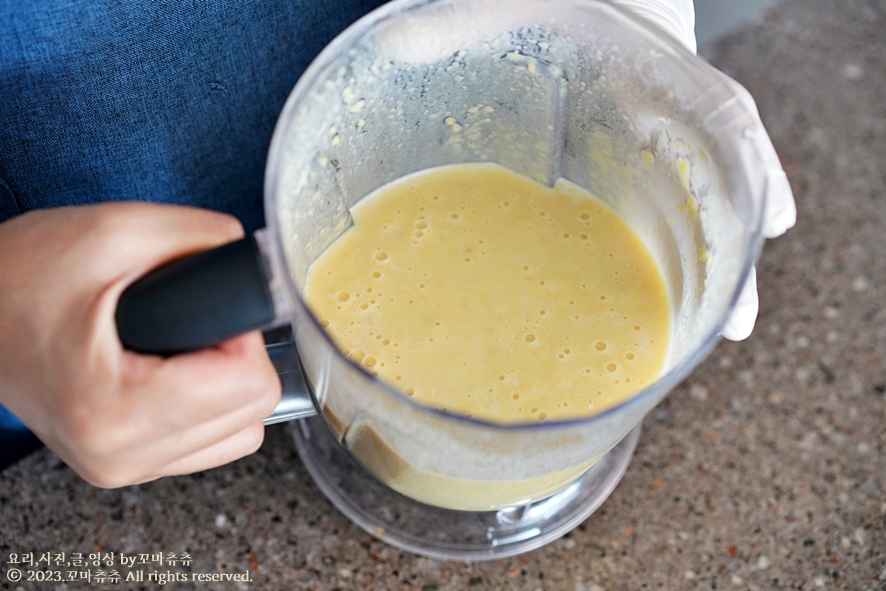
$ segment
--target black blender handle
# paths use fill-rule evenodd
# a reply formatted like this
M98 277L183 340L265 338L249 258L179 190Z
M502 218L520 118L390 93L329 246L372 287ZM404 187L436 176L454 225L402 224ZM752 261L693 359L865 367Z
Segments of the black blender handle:
M216 345L230 338L268 324L275 318L273 303L263 268L260 251L253 235L241 240L175 260L152 271L128 287L121 296L116 312L117 330L125 348L141 353L167 355L197 350Z

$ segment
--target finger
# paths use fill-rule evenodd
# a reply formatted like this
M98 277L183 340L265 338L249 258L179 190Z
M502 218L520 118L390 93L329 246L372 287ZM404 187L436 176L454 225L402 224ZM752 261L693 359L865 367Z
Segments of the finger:
M759 308L759 303L756 285L756 274L755 267L752 267L735 306L726 322L721 333L724 338L734 341L740 341L745 339L752 333Z
M141 391L154 393L154 400L142 399L144 413L152 414L163 413L157 418L176 430L205 422L251 404L256 404L267 417L280 400L281 392L280 380L266 351L261 333L254 331L229 340L214 348L173 356L156 365L157 358L130 353L126 355L129 366L122 372L128 380L144 380L137 383L126 383L125 386L137 386Z
M270 414L270 410L259 403L254 403L208 421L168 435L153 442L149 447L137 453L149 459L146 465L155 467L145 472L156 472L164 466L168 466L182 458L190 457L212 448L246 430L262 424L262 419Z
M179 458L160 468L155 474L143 481L152 480L162 477L189 474L221 466L250 455L259 449L263 443L265 431L264 425L260 421L252 424L221 440L209 446Z
M262 424L262 419L269 415L274 408L261 401L254 401L231 412L204 422L173 430L158 429L152 421L148 420L135 428L153 427L154 436L142 441L133 440L127 451L118 450L111 463L105 466L102 476L103 480L115 486L148 481L169 474L166 468L185 458L193 456L200 458L202 462L219 461L216 465L221 465L221 459L230 457L229 461L250 453L260 445L258 433L248 431ZM202 457L198 454L214 448L218 453L207 452ZM235 436L239 433L243 434L239 440ZM222 444L229 439L229 444ZM245 437L251 433L251 438Z

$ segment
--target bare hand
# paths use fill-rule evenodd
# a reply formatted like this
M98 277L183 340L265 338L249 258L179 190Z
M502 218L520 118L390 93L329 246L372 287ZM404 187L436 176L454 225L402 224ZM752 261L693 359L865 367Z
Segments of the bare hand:
M131 203L116 203L37 211L0 223L0 400L86 480L100 487L113 488L216 467L252 453L262 444L264 432L261 420L272 412L280 397L280 383L264 349L261 333L255 332L231 340L215 348L167 358L137 354L123 349L117 334L114 316L119 296L128 285L153 268L174 258L235 240L244 234L239 222L230 216L195 208Z

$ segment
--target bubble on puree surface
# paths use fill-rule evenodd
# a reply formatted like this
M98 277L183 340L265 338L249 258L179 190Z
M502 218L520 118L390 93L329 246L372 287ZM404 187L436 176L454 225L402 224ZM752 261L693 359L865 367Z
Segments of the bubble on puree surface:
M552 190L492 163L440 167L399 179L360 201L352 210L355 224L312 264L307 281L306 300L334 341L351 360L414 399L451 412L504 424L588 416L623 401L654 380L663 369L670 336L670 305L661 272L640 237L605 204L575 186L560 182Z

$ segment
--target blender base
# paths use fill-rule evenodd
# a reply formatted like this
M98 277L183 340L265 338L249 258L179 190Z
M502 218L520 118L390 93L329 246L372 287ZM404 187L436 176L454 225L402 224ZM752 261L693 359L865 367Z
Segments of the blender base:
M336 441L322 418L316 416L292 423L291 433L301 459L316 484L331 503L364 531L390 545L408 552L440 560L483 561L513 556L530 551L556 540L576 527L592 514L612 492L624 474L636 448L640 432L639 424L575 482L563 490L543 500L523 506L487 512L458 511L426 505L396 492L379 481Z

